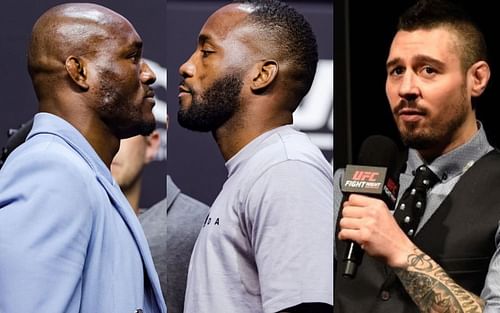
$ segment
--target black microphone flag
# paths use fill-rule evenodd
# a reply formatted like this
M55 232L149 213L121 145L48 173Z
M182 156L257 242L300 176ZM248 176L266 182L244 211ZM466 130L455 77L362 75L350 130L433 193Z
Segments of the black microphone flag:
M394 209L396 202L399 188L398 181L400 165L399 152L396 144L391 139L378 135L367 137L361 146L358 161L359 165L347 165L342 181L341 188L346 198L352 193L374 197L383 200L391 211ZM363 255L363 251L359 245L352 241L347 241L347 244L343 259L343 276L346 278L354 278L356 274L357 268L361 263Z

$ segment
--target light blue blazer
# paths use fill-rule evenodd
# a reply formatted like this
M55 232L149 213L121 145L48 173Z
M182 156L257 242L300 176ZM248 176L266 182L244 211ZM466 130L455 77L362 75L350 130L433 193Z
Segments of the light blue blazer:
M130 205L111 176L110 171L82 135L66 121L52 114L39 113L35 116L33 128L26 142L12 153L0 172L0 312L85 312L100 313L167 312L158 278L144 233Z

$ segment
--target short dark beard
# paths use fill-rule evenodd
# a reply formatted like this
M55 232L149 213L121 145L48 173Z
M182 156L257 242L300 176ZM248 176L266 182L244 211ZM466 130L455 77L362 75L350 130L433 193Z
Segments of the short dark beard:
M109 71L103 70L101 73L99 92L100 104L97 109L99 110L102 119L113 131L118 138L122 139L131 137L137 135L141 135L146 136L151 134L156 128L156 121L148 121L142 120L142 113L139 108L137 108L128 102L131 100L119 93L109 82L118 80L115 74Z
M401 138L404 144L416 150L426 150L436 148L444 143L448 143L452 141L452 138L456 133L459 128L463 126L467 118L467 113L464 104L466 101L466 87L464 82L461 87L461 96L460 103L450 110L453 110L447 113L452 116L452 119L445 121L438 125L433 125L432 130L418 132L410 124L404 132L400 130Z
M191 130L203 132L214 131L226 123L240 108L240 96L243 83L240 75L230 74L216 80L203 94L199 94L199 100L196 93L192 93L192 102L190 107L186 109L180 108L177 115L179 124L183 127Z

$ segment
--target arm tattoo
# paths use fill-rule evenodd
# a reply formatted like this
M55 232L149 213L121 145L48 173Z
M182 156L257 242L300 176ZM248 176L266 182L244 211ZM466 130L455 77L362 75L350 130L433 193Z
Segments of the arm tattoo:
M420 312L427 313L441 312L452 313L470 313L483 312L484 305L484 301L477 296L461 287L452 279L447 274L438 264L427 255L418 249L415 249L413 254L408 255L407 267L394 269L401 282L408 293L419 308Z

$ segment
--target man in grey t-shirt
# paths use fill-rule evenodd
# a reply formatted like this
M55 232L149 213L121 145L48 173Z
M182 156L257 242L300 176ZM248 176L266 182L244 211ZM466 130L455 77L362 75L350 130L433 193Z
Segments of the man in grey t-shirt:
M190 262L184 309L184 313L203 313L226 312L249 313L300 312L331 313L333 302L333 170L319 150L305 135L292 128L294 111L311 86L318 58L315 38L309 25L303 16L287 5L278 1L240 1L223 7L210 16L200 32L196 51L179 69L184 79L180 85L178 121L181 126L198 131L211 131L226 162L228 178L211 208L196 242Z

